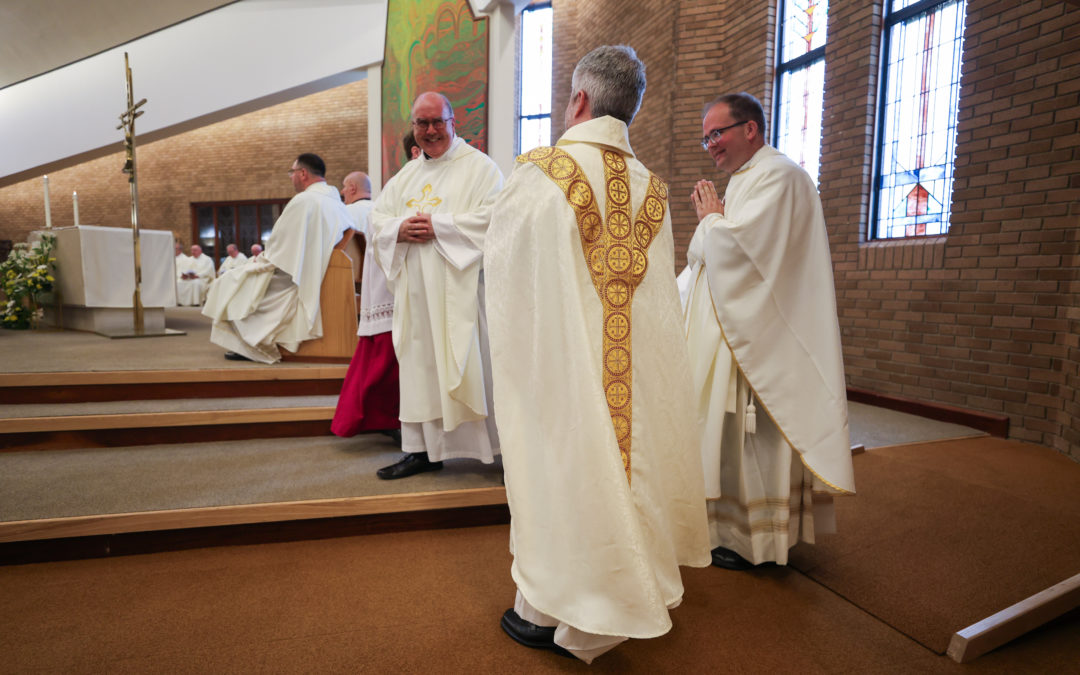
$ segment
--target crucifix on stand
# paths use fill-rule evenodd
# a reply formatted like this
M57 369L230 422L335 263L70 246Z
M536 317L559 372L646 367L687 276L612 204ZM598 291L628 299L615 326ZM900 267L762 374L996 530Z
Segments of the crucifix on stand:
M141 265L140 233L138 219L138 199L135 145L135 119L143 114L141 108L148 100L144 98L134 103L132 73L127 52L124 53L125 65L127 106L125 111L119 116L121 124L116 127L124 131L124 145L126 153L126 159L122 172L128 175L131 198L131 225L133 241L134 273L134 288L132 300L133 310L133 333L110 333L109 337L117 338L126 337L145 337L165 335L183 335L182 331L169 330L147 332L145 328L144 311L141 295L142 272Z

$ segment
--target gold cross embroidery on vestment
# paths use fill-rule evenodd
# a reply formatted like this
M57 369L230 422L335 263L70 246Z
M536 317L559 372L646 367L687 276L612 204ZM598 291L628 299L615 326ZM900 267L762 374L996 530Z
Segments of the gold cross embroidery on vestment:
M431 213L430 209L442 203L442 199L431 195L433 189L431 184L428 184L423 188L421 197L411 199L405 203L410 209L414 209L421 213Z
M533 163L559 186L577 218L583 255L595 289L603 306L603 389L627 479L631 480L632 394L632 301L634 292L644 277L648 266L648 248L661 228L666 210L667 186L651 172L646 196L632 222L630 216L631 198L627 163L622 154L609 150L603 150L606 191L606 217L602 219L588 178L574 159L562 149L542 146L516 158L519 163Z

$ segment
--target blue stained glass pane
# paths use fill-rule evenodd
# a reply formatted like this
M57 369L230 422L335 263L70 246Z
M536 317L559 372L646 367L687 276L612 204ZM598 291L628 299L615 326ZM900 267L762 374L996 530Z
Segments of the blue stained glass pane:
M890 28L886 79L884 116L881 121L881 167L878 179L878 217L877 236L884 238L941 234L947 232L950 215L959 91L961 56L966 0L945 2ZM892 7L894 11L913 3L897 0Z
M822 58L801 69L782 73L780 80L780 104L777 125L777 148L804 168L817 184L820 165L820 153L823 107L825 64Z
M781 62L785 62L824 45L827 39L828 0L785 0L781 31L783 36L781 47Z

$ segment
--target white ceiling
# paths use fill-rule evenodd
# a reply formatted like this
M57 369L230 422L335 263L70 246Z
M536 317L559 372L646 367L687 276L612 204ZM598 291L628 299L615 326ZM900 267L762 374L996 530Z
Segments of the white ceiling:
M210 10L230 4L236 0L0 0L0 89L117 46Z

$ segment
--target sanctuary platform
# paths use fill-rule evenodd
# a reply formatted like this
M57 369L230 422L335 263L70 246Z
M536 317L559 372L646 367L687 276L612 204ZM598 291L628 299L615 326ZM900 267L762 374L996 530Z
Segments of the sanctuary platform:
M346 366L291 362L271 365L224 360L222 350L209 342L209 323L195 307L166 309L168 324L186 336L117 340L79 331L0 331L0 593L8 593L13 563L92 557L161 551L204 550L246 544L245 552L291 540L304 548L326 538L408 537L411 530L451 532L464 549L446 555L467 557L481 550L489 553L473 562L504 582L507 561L489 550L505 550L508 517L500 465L450 460L443 471L396 481L377 481L373 471L396 460L399 450L383 435L336 438L328 431ZM695 607L690 587L726 607L751 591L782 604L777 585L802 588L800 598L837 606L831 619L881 644L863 646L867 651L900 649L916 670L953 672L945 653L966 661L999 645L977 629L952 646L964 629L1054 587L1048 602L1035 602L1035 624L1030 611L1015 611L1005 627L1016 636L1066 611L1048 627L975 663L1027 664L1038 671L1080 653L1080 618L1066 610L1080 601L1080 520L1076 515L1080 466L1049 449L990 436L1002 422L974 414L926 413L970 422L968 426L859 402L874 399L872 393L854 392L850 405L857 496L837 499L838 534L794 549L790 566L736 576L717 569L688 571L688 606ZM24 668L49 668L50 663L19 652ZM846 614L876 627L849 625L835 617ZM22 591L18 595L32 605L36 595ZM895 407L922 410L915 401ZM815 613L796 602L793 611Z

